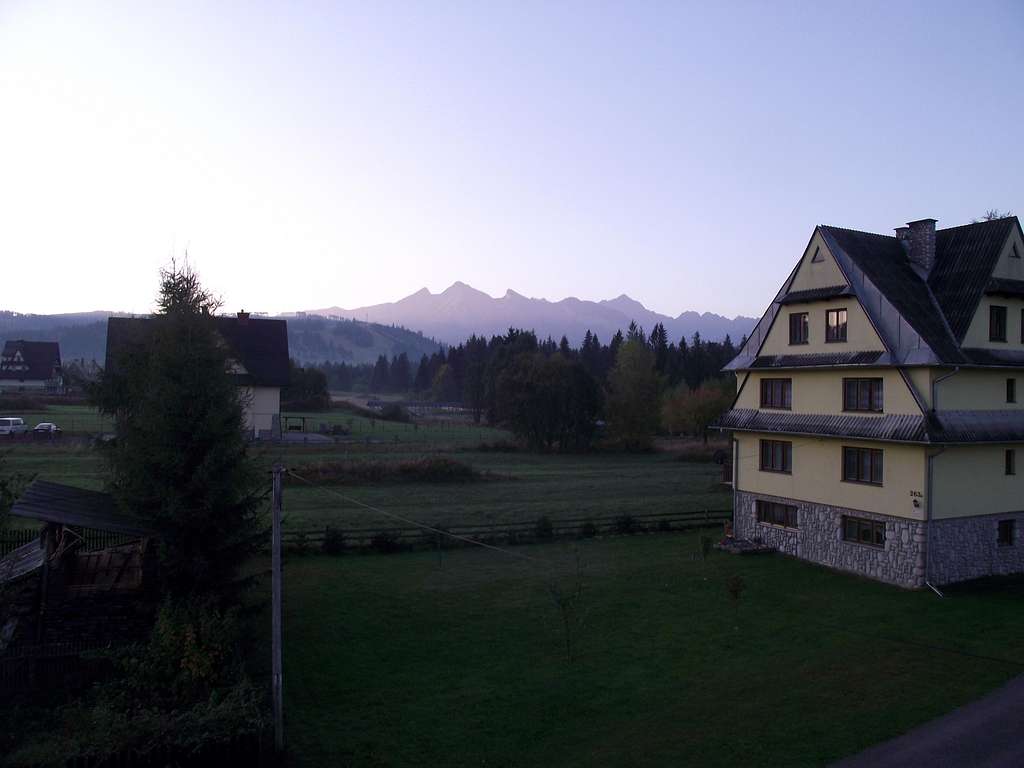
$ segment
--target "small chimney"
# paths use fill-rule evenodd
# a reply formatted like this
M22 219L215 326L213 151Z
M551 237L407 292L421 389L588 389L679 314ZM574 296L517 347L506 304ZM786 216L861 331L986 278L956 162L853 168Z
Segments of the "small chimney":
M907 228L897 228L897 235L908 249L908 256L912 264L922 270L925 276L929 275L935 263L935 226L937 219L927 218L907 223ZM906 233L906 237L901 237L901 231Z
M237 317L239 324L243 325L247 324L250 314L243 309L237 313Z

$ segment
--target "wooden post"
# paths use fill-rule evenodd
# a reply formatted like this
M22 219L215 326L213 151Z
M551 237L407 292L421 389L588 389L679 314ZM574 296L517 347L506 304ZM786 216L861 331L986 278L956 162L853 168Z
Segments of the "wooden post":
M282 640L282 534L281 529L282 507L282 480L283 466L276 462L273 468L272 541L272 681L275 749L280 755L284 748L283 709Z

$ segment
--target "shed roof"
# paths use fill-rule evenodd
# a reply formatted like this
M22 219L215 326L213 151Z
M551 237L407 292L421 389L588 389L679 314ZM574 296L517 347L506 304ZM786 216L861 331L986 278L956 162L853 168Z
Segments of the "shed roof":
M14 516L46 522L112 532L141 537L159 536L159 530L153 525L120 512L113 497L108 494L35 479L12 506L10 514Z

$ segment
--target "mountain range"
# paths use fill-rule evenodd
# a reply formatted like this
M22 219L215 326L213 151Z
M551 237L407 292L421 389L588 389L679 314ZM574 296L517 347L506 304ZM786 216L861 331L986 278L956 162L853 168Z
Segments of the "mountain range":
M671 342L684 337L689 341L696 331L706 340L721 340L728 334L735 343L751 331L757 322L755 318L740 316L729 318L717 314L686 311L674 317L651 311L639 302L624 294L613 299L594 302L571 297L552 302L545 299L528 298L510 289L501 298L495 298L462 282L457 282L437 295L424 288L398 301L351 309L338 307L310 310L302 314L351 319L413 328L446 344L457 344L473 334L488 336L505 333L511 327L534 330L541 338L549 336L556 340L565 335L574 347L581 342L588 329L606 344L618 330L626 331L632 320L649 332L657 322L663 324Z

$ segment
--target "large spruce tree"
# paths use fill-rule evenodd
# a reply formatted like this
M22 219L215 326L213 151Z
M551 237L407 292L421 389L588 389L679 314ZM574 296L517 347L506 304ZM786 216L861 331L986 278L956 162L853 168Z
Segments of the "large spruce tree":
M112 490L125 510L157 524L165 534L160 543L161 573L166 591L181 596L223 591L233 583L241 563L253 553L259 535L264 529L263 514L269 482L250 453L244 426L242 392L233 379L231 354L217 330L214 313L220 304L204 290L191 267L173 265L162 272L157 314L144 321L104 372L96 394L101 411L115 417L116 439L109 447Z

